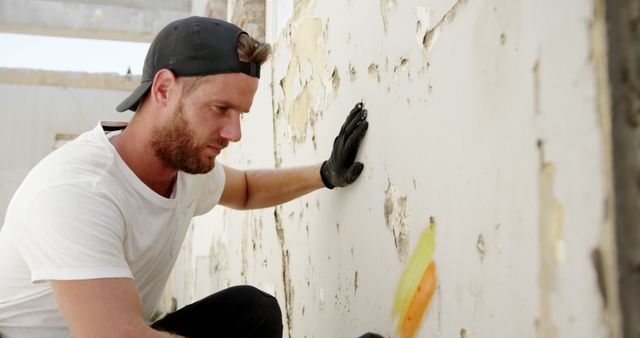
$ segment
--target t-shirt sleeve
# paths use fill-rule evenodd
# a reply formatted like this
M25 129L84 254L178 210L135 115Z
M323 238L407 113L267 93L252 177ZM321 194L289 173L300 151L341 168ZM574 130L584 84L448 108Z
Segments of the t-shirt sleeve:
M48 188L37 195L28 206L25 224L21 225L20 251L31 272L32 283L38 283L50 280L69 280L124 277L133 278L124 254L124 221L116 205L104 195L87 186L64 185Z
M216 163L213 170L204 175L200 175L199 179L202 180L200 185L201 189L198 198L198 203L194 215L197 216L209 212L219 201L223 192L225 183L225 175L222 163L216 161Z

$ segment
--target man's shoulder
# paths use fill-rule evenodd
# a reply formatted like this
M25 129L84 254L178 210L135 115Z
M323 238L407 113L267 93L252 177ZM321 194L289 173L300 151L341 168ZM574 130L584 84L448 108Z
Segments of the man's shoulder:
M101 139L96 130L91 130L81 135L77 138L49 154L34 167L33 174L38 175L45 176L54 181L60 179L71 179L72 181L83 180L93 177L98 178L104 175L106 171L110 168L114 160L114 156L103 139Z
M14 198L21 198L29 200L45 191L54 191L60 194L71 192L90 192L94 194L103 190L113 191L118 186L115 182L114 155L99 137L95 129L81 135L77 138L54 151L44 158L31 170L23 181Z

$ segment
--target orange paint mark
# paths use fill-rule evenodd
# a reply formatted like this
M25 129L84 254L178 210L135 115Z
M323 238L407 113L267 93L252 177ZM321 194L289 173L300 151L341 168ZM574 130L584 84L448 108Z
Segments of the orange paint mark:
M397 287L395 301L392 311L392 316L398 316L401 320L404 316L410 303L418 287L419 282L432 260L435 249L435 237L436 227L435 220L431 217L429 227L423 231L418 242L417 246L413 252L409 261L401 277Z
M419 284L415 294L410 303L405 314L400 323L399 330L400 336L403 338L413 338L415 335L420 325L425 312L429 305L436 288L437 279L436 281L435 263L433 260L426 270Z

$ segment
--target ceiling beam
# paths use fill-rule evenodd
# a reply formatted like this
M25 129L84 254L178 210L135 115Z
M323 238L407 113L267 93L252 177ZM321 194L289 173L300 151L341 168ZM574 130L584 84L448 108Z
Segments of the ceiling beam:
M1 0L0 5L0 32L71 37L114 40L150 42L158 31L173 20L191 15L190 2L186 0L66 0Z

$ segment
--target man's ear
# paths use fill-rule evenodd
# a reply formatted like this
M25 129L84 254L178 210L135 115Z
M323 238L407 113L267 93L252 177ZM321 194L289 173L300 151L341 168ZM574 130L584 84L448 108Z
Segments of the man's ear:
M159 104L164 107L168 106L169 101L172 87L176 86L176 77L169 69L163 68L156 73L153 82L152 86L150 91L151 99Z

